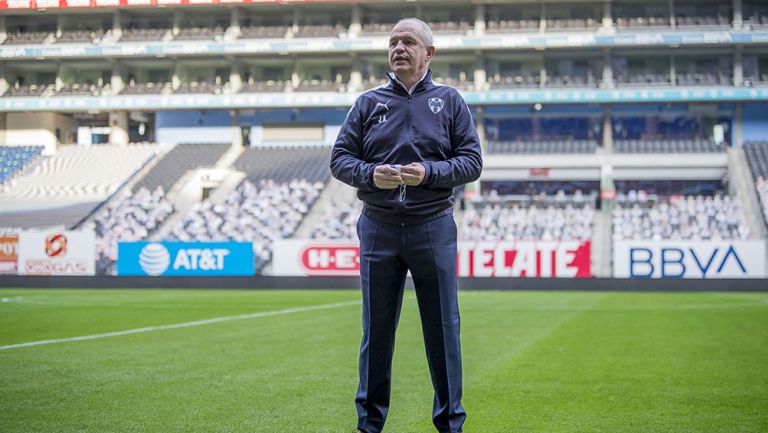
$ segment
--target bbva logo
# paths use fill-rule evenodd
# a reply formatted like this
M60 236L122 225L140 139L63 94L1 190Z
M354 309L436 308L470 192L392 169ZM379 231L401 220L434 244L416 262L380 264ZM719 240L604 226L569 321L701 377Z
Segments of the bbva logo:
M748 272L743 260L732 244L726 248L716 247L711 248L677 247L650 248L644 247L634 247L629 249L629 277L634 278L685 278L732 277L746 276Z

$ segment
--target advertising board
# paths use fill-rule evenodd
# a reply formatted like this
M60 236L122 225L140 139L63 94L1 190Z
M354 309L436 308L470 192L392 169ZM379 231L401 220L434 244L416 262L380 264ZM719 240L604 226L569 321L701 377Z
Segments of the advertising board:
M553 242L502 242L481 243L469 242L459 242L457 249L457 274L461 277L544 277L548 278L573 277L592 277L590 254L591 250L591 241ZM279 240L274 243L273 266L273 274L280 276L342 276L359 275L359 248L357 243L349 242L323 242L308 240Z
M621 278L764 278L766 274L766 245L764 240L756 241L619 241L614 243L613 254L614 277Z
M18 264L18 274L23 275L95 275L95 233L88 231L31 231L19 233Z
M120 242L118 246L117 272L118 276L251 276L255 273L253 248L251 242Z

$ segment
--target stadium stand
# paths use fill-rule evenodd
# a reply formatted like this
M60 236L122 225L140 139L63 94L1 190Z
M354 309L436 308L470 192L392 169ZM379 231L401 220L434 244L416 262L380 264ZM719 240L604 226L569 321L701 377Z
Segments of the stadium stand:
M0 193L0 210L5 212L3 218L8 226L25 227L60 225L71 227L78 223L112 194L155 155L156 145L136 144L126 146L116 145L79 146L75 145L62 147L54 155L43 158L30 170L15 178L13 187Z
M131 25L122 30L119 40L122 42L130 42L153 41L163 40L166 34L170 33L170 28L153 28L137 27Z
M294 35L297 38L310 38L333 37L339 37L347 32L347 27L340 24L333 25L302 25Z
M178 88L173 90L173 93L178 94L222 94L224 87L224 85L220 83L212 83L205 81L197 82L199 81L192 81L190 82L184 82L180 83Z
M306 214L325 184L321 182L311 182L304 179L295 179L285 182L277 182L270 179L261 179L256 183L246 180L221 204L215 204L207 200L195 206L182 222L171 231L171 238L183 241L222 241L226 240L252 242L256 259L255 267L258 273L271 259L274 239L290 237ZM255 172L251 176L259 176Z
M99 209L89 221L80 227L82 229L93 230L96 235L97 262L96 263L97 273L102 275L115 273L114 264L117 259L118 247L119 242L139 241L147 239L173 211L173 206L166 200L164 190L158 186L153 192L143 187L132 193L125 189L119 197L112 199Z
M241 26L240 31L239 38L244 39L259 39L280 38L284 38L288 31L288 26L280 25L274 26Z
M252 78L245 82L244 82L240 91L244 93L253 92L281 92L285 91L288 86L291 86L289 81L276 80L260 81L254 81Z
M744 240L748 238L749 231L744 212L738 200L728 195L717 194L713 196L694 195L662 197L650 195L642 191L631 190L627 194L619 193L616 198L616 206L613 211L613 240Z
M540 22L537 18L536 20L491 20L487 22L487 31L493 33L500 33L524 31L534 32L539 30Z
M178 34L174 35L174 40L219 40L223 38L225 30L222 26L217 26L213 27L184 27L180 28Z
M56 91L56 96L73 96L77 95L86 96L98 96L102 94L108 94L111 89L111 85L101 83L97 84L91 83L73 83L73 84L64 86Z
M234 163L235 168L246 173L249 180L255 184L267 179L277 183L283 183L295 179L306 179L312 182L327 182L330 176L327 164L330 150L326 147L272 147L270 148L255 148L247 149Z
M55 86L52 84L39 84L21 85L17 83L9 88L7 92L2 96L19 97L38 97L47 96L55 92Z
M178 180L189 170L197 167L210 166L214 165L230 146L229 144L197 144L181 144L176 146L170 151L134 186L134 192L144 188L154 191L159 187L164 191L169 191Z
M765 180L768 179L768 141L764 142L748 142L744 144L744 149L750 169L755 181L758 197L761 203L764 220L768 225L768 182Z
M768 27L768 4L761 0L743 0L743 21L746 29L763 29Z
M18 173L38 157L41 153L43 148L40 146L0 146L0 186L8 182Z
M536 88L541 86L541 78L540 74L529 74L525 75L517 74L515 75L495 75L488 80L490 88L496 88L500 89L509 88Z
M597 140L551 140L529 141L521 141L488 141L487 146L487 150L489 154L578 154L595 153L598 146Z
M327 168L328 148L272 147L247 149L233 164L234 168L246 172L246 178L236 190L231 193L223 203L215 203L210 200L197 204L171 232L172 238L184 241L195 240L199 241L220 240L253 241L256 258L256 269L260 270L271 260L272 244L275 239L291 237L331 176Z
M468 241L529 240L539 241L584 240L591 238L595 209L595 196L585 195L578 191L572 195L566 195L562 190L554 195L534 195L525 200L512 200L496 194L493 190L490 194L485 194L478 200L471 200L462 218L461 231L461 238Z
M136 144L127 146L109 145L87 146L64 146L54 155L41 160L33 170L18 179L17 183L12 190L0 195L0 202L6 202L13 199L27 199L45 203L50 201L63 200L79 201L88 198L103 199L116 190L117 186L133 173L150 158L154 155L155 147L151 145Z
M156 82L138 83L132 80L120 93L127 95L142 94L166 94L171 92L172 84L169 82Z
M714 153L727 151L728 145L725 143L719 144L711 139L621 139L614 141L614 151L618 153Z
M16 32L9 32L3 43L7 45L25 45L42 44L54 40L54 34L50 31L18 31Z
M469 22L462 20L457 22L455 21L448 21L428 22L434 33L439 34L439 33L450 34L466 34L471 31L472 31L473 27Z
M87 43L87 44L100 42L105 35L105 30L65 30L61 32L61 34L55 41L55 43L69 43L73 44L80 43Z
M334 82L330 80L324 80L313 79L309 80L302 80L299 85L293 90L301 92L311 92L315 91L332 92L343 92L346 87L345 85Z
M362 202L353 197L349 200L335 200L333 205L326 207L323 216L313 227L310 236L311 239L324 240L336 240L357 241L356 227L356 223L362 210Z

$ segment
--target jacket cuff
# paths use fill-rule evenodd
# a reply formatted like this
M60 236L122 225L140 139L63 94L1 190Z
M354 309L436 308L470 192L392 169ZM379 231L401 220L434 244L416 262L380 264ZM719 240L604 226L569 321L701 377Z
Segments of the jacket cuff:
M433 170L432 163L428 161L423 161L422 164L425 170L424 177L422 181L422 185L427 185L431 183L432 181L431 177L432 175Z
M378 188L375 183L373 178L375 170L375 164L367 164L366 173L367 173L365 177L367 185L371 192L372 191L376 191Z

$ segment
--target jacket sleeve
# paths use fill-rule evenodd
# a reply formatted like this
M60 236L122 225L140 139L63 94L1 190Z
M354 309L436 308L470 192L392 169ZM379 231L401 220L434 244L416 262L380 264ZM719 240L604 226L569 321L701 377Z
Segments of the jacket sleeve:
M331 154L330 167L332 175L337 179L351 186L363 191L373 191L378 189L373 182L373 173L375 165L371 163L366 163L363 159L363 123L364 119L361 107L361 101L359 97L350 110L339 132Z
M453 114L454 118L450 137L454 156L444 161L424 161L425 171L424 186L436 188L451 188L477 180L480 176L483 164L479 140L469 108L462 97L457 92L453 98Z

